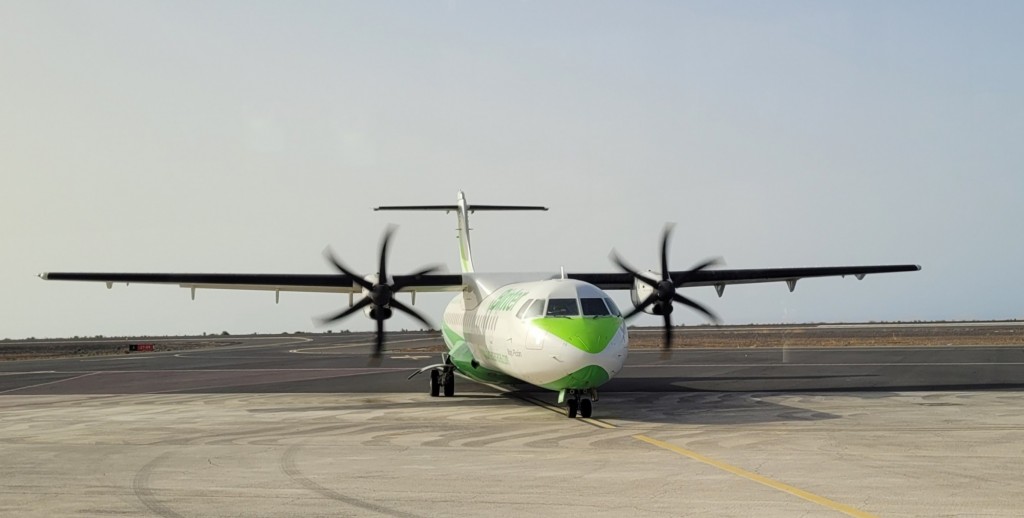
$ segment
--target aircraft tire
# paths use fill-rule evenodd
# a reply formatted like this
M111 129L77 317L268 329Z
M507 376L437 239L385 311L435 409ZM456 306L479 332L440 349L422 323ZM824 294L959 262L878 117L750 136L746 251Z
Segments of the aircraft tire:
M567 418L575 418L577 415L578 407L578 403L576 399L569 399L567 402Z
M454 396L454 374L449 373L444 376L443 388L443 392L445 397L450 397Z
M579 410L581 417L586 418L590 418L592 414L592 403L590 399L585 398L580 401Z
M441 386L440 379L440 373L436 370L431 370L429 378L430 382L430 397L438 397L440 393Z

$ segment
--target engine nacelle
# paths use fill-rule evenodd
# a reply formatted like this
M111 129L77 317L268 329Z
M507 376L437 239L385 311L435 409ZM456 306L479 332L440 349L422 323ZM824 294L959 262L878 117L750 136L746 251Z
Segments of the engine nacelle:
M393 312L389 307L377 307L371 303L362 309L365 316L373 320L387 320L392 316Z
M393 312L388 305L380 306L374 303L366 306L362 309L365 316L372 320L387 320L392 316ZM378 274L365 275L364 279L370 283L378 290L384 289L389 294L384 297L388 302L393 295L388 287L380 284L380 279ZM368 298L375 301L380 300L381 295L364 287L360 290L363 297ZM394 281L393 277L389 275L385 281L386 285L393 285Z
M637 279L634 279L634 284L630 291L631 301L634 307L638 306L655 292L655 288ZM659 303L649 305L642 310L649 314L660 315L662 310ZM660 276L651 270L640 272L640 275L651 280L656 283L660 280Z

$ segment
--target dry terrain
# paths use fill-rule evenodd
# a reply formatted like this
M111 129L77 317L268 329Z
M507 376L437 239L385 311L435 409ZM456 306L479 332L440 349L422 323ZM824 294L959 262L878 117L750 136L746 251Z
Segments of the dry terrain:
M240 340L233 340L229 337L208 338L204 337L183 337L170 339L163 338L157 339L144 338L128 339L121 338L105 339L70 339L6 340L0 341L0 361L11 360L41 359L83 356L81 357L118 354L129 354L129 344L152 344L154 352L167 351L178 351L241 344Z

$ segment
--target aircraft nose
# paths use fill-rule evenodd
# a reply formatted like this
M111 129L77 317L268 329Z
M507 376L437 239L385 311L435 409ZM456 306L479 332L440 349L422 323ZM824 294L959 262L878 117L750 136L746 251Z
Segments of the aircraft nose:
M622 319L615 317L589 318L574 318L553 317L533 320L532 325L545 331L557 337L568 344L582 351L592 354L600 354L615 340L622 325Z
M555 382L541 385L551 389L572 388L595 388L601 385L620 372L626 360L627 348L627 336L623 321L620 317L576 318L552 317L532 321L533 326L549 339L544 340L545 353L553 360L551 376L560 378Z

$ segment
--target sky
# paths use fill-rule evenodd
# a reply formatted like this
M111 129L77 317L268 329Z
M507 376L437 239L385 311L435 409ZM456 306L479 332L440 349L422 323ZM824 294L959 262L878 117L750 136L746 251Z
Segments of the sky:
M390 222L398 225L389 268L396 273L439 263L458 271L454 215L372 212L380 204L451 204L462 189L471 203L546 205L544 213L478 213L472 216L474 257L478 271L615 271L607 256L613 247L636 266L656 269L659 235L666 222L677 223L670 254L674 270L720 255L730 268L916 263L921 272L840 279L806 279L790 294L784 283L728 287L720 300L710 286L685 292L715 310L728 323L1024 318L1024 250L1020 228L1024 218L1024 4L1019 2L867 1L833 2L482 2L4 1L0 1L0 285L0 338L315 331L314 319L347 304L347 295L284 293L276 306L272 292L199 291L195 300L178 287L45 282L34 275L53 271L331 273L321 251L329 244L354 270L371 273L381 232ZM423 294L416 304L437 323L450 294ZM369 330L372 321L353 317L334 329ZM690 325L704 320L681 307L675 320ZM391 329L420 327L401 315L388 322ZM627 293L613 295L625 307Z

